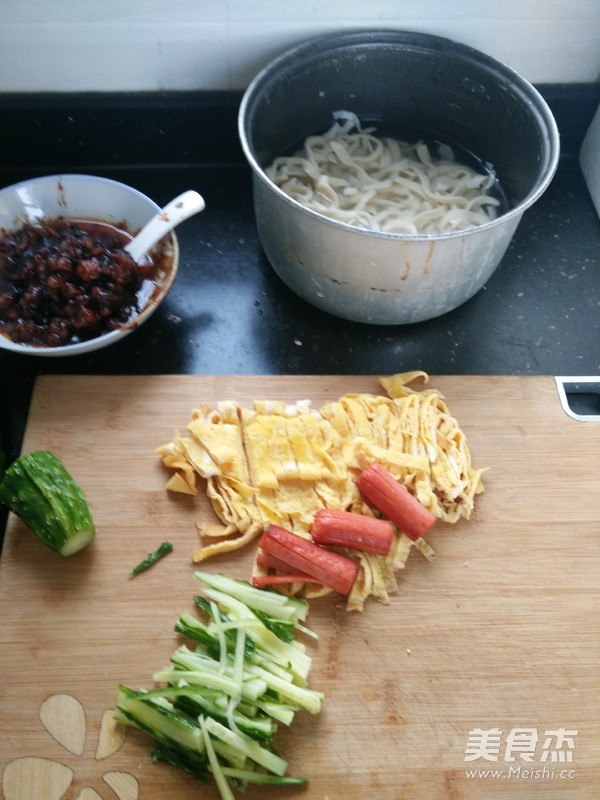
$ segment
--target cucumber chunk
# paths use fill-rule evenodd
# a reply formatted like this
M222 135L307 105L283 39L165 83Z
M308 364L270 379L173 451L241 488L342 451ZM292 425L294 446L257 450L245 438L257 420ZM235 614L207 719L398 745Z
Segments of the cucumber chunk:
M95 525L83 490L58 459L50 451L40 450L19 457L9 466L0 482L0 502L5 505L17 516L51 549L62 556L69 556L78 552L91 543L95 537Z

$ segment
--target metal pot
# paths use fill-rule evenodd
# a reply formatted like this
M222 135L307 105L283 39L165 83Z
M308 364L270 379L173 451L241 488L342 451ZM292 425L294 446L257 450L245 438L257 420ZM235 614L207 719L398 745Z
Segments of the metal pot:
M261 243L271 265L289 287L313 305L345 319L376 324L406 324L433 318L456 308L475 294L487 281L501 261L525 210L542 195L555 173L559 156L559 136L554 117L542 97L526 80L504 64L470 47L431 34L385 30L366 30L329 34L304 42L274 59L255 77L244 94L239 113L239 135L244 153L252 168L256 222ZM506 211L490 222L455 233L413 235L391 234L365 230L330 219L299 204L274 185L264 172L273 159L299 146L307 136L324 131L331 126L333 111L350 110L383 133L437 140L473 154L493 167L509 204Z

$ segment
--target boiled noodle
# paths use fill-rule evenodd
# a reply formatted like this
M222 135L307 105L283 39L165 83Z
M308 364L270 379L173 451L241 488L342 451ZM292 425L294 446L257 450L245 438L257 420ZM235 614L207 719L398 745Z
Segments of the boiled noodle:
M414 235L426 233L446 233L480 225L495 218L499 201L490 194L496 182L492 175L480 173L456 160L452 148L441 144L435 157L423 141L412 144L392 138L374 136L374 128L363 128L357 116L350 112L336 112L334 124L325 134L308 137L299 151L292 156L276 158L266 170L267 176L283 191L298 202L325 216L354 226L383 232Z

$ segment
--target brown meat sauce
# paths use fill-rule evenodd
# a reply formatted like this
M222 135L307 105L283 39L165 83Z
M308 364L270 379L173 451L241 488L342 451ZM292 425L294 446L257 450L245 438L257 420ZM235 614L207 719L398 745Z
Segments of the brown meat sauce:
M33 224L28 223L18 230L0 236L0 331L14 342L47 347L61 346L91 339L110 331L126 326L140 310L142 291L154 276L155 266L150 259L139 265L123 250L132 237L124 230L102 222L56 218Z

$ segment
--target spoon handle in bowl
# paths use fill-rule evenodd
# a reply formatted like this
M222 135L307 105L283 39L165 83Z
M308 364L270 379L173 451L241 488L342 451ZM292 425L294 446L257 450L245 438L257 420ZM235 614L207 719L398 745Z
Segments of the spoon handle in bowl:
M200 194L193 190L188 190L172 200L155 215L127 245L125 249L136 262L141 261L154 245L181 222L204 209L205 203Z

